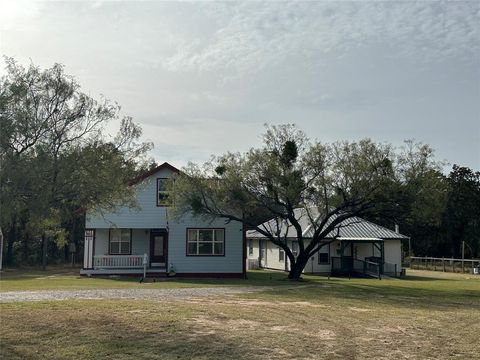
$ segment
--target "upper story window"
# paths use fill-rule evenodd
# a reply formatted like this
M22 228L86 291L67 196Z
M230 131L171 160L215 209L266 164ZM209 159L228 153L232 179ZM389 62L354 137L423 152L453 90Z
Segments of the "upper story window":
M157 178L157 206L167 206L168 204L168 198L169 194L168 189L168 183L169 179L167 178Z

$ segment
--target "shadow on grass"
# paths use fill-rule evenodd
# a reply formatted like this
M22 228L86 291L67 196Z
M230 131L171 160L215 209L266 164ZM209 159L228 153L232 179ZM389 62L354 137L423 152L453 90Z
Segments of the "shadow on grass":
M184 313L151 318L137 315L143 310L118 303L118 309L114 310L107 308L101 315L97 310L87 318L81 314L77 304L72 305L72 310L61 305L48 309L37 307L41 311L34 318L21 313L17 314L16 321L5 323L0 346L0 354L6 359L127 359L140 358L157 359L224 359L228 358L237 359L250 358L258 353L250 346L243 346L241 341L209 331L201 331L185 320L196 313ZM120 315L116 314L117 310L124 313Z
M475 281L470 282L466 281L432 279L431 283L423 279L417 282L416 279L396 280L352 279L351 280L333 279L323 281L307 281L302 284L308 286L292 286L288 290L273 289L258 295L286 301L306 301L322 303L332 301L362 301L370 305L386 305L396 307L420 308L465 309L469 310L480 309L480 283Z

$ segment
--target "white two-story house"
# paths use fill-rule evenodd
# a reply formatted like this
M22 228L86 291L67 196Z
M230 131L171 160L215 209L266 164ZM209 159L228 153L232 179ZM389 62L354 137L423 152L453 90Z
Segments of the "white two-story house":
M144 272L149 276L171 275L189 277L245 277L245 238L242 224L234 221L227 223L220 218L209 221L201 218L188 215L177 218L172 217L166 204L167 192L167 180L177 175L180 171L166 162L140 177L135 183L137 208L121 207L114 212L88 211L86 218L86 224L82 275L134 275L143 276Z

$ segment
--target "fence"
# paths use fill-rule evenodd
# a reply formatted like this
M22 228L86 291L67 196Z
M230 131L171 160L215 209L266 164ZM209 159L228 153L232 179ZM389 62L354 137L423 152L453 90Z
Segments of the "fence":
M431 270L435 271L452 272L458 272L462 273L469 272L474 273L474 269L480 267L480 259L464 259L446 258L424 257L410 257L410 268L415 269Z

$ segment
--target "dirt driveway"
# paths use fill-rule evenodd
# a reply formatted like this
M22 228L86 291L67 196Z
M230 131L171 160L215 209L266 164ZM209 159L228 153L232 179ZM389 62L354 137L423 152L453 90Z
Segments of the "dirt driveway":
M259 291L265 290L268 288L258 287L210 287L201 288L196 288L151 289L106 289L84 290L59 290L37 291L22 291L0 292L0 303L12 302L33 301L65 300L74 299L134 299L157 300L182 299L212 296L220 296Z

